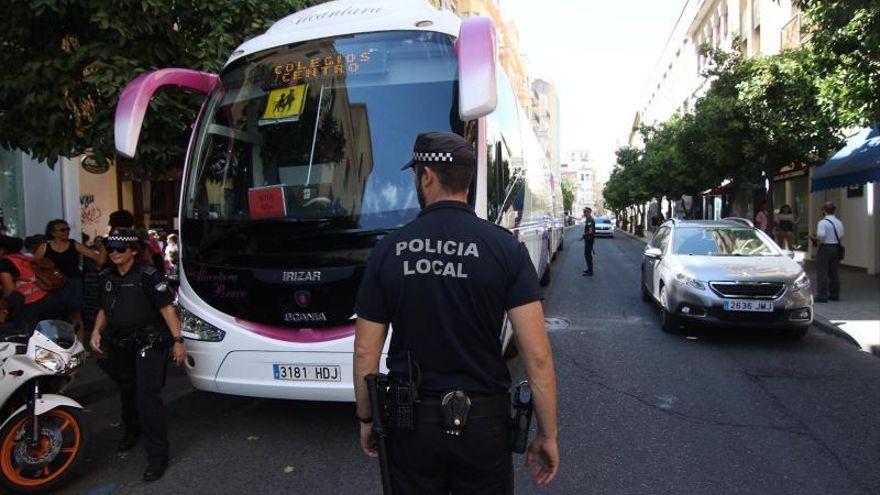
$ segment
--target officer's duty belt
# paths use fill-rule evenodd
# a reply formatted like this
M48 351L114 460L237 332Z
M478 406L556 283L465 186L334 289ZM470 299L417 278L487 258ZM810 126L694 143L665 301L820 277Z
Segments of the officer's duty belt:
M472 404L468 417L468 421L476 419L493 418L508 418L510 414L510 396L506 394L499 394L501 395L471 397ZM441 398L426 397L421 399L417 404L418 411L417 416L418 423L442 423Z

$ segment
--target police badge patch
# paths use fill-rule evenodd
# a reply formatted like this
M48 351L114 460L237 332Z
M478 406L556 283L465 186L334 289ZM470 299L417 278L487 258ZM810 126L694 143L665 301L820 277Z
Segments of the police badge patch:
M155 286L155 290L159 292L161 292L166 291L168 287L166 282L161 282Z

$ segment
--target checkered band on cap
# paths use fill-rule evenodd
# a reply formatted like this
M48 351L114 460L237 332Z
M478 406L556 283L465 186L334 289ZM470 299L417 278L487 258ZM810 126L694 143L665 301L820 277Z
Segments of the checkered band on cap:
M136 236L127 236L111 235L106 238L106 242L119 242L124 243L139 242L140 239Z
M453 162L453 157L452 153L444 152L417 152L413 154L413 161L418 162Z

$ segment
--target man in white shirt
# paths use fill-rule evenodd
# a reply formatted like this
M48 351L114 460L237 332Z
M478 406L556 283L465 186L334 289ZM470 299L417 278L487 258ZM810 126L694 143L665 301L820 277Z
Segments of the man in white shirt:
M840 286L839 282L838 267L842 255L841 240L844 236L844 227L841 221L835 216L837 206L832 202L826 202L823 207L824 218L818 222L815 236L810 237L818 247L816 262L817 268L818 290L815 300L817 302L826 302L830 299L834 301L839 300Z

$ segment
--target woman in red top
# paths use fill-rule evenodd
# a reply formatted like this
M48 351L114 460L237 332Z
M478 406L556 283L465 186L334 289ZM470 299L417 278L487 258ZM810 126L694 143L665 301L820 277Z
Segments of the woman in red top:
M55 265L67 278L65 286L60 290L63 299L68 320L77 326L78 337L82 340L84 327L81 314L83 302L83 274L81 268L82 256L93 260L100 269L107 260L107 252L103 246L99 246L97 252L69 238L70 228L67 222L63 220L57 219L49 222L46 227L46 235L50 241L37 248L34 254L34 259L46 258L52 260Z
M29 331L30 326L43 319L58 318L63 311L60 299L36 286L36 278L31 267L31 259L20 253L23 243L19 238L0 236L0 286L3 298L9 306L18 328Z

